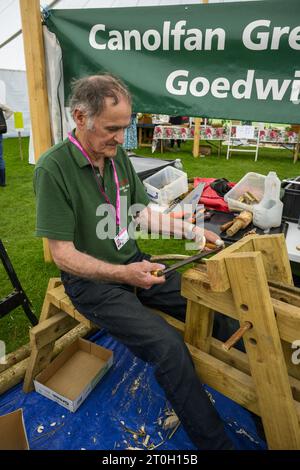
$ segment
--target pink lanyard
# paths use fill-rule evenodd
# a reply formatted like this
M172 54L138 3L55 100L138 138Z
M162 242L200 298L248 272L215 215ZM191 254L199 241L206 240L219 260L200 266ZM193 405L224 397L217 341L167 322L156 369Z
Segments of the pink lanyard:
M97 176L93 165L92 162L87 153L83 148L77 139L73 137L72 133L68 133L68 137L71 142L77 147L86 159L87 159L91 166L98 186L107 203L113 206L110 201L108 197L99 183L99 180ZM119 226L120 224L120 190L118 177L114 161L111 158L111 162L113 167L114 176L114 180L116 185L116 225Z

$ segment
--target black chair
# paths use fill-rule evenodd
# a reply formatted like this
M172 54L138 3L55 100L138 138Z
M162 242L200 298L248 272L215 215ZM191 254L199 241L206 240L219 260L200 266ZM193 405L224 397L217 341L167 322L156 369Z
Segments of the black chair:
M30 306L31 304L28 298L23 289L15 271L4 246L0 239L0 258L11 282L14 289L9 295L1 299L0 300L0 319L13 310L21 305L32 326L38 324L38 320L32 311Z

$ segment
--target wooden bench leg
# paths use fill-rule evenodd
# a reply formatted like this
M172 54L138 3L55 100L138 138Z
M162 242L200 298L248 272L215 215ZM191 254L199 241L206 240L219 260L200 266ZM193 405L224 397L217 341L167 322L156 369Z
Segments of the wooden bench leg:
M187 307L185 327L184 338L186 342L208 353L210 350L214 316L214 312L207 307L198 303L188 300L187 303Z

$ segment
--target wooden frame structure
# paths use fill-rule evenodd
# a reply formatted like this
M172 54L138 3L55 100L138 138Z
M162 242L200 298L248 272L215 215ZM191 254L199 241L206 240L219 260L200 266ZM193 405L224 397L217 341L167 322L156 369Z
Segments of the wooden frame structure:
M299 421L300 417L300 370L291 363L291 343L300 337L300 296L298 290L291 287L292 279L284 239L279 236L249 237L208 260L206 269L193 268L183 276L182 293L188 300L187 318L185 324L163 314L165 318L183 334L202 380L250 410L261 415L269 447L273 449L300 449ZM51 139L43 43L39 0L20 0L30 104L30 108L36 158L51 145ZM40 323L31 330L32 353L29 360L24 359L28 365L25 386L29 388L33 376L50 360L56 339L79 322L85 321L67 299L61 285L51 286L47 291ZM220 342L211 337L214 310L242 321L249 321L253 327L246 332L244 338L247 355L235 349L225 352ZM195 125L194 156L198 155L200 118L196 118ZM52 259L46 243L43 251L46 260ZM23 374L24 366L18 376Z
M300 370L291 362L292 354L291 343L300 337L300 290L292 286L292 276L284 237L281 235L249 236L224 250L207 261L205 269L191 269L183 276L182 287L182 295L188 299L187 317L184 332L186 342L189 343L197 367L203 381L251 411L261 416L269 448L274 449L300 449ZM211 336L214 310L243 322L250 322L253 327L244 334L245 354L233 348L225 352L222 343Z
M200 264L187 271L182 277L182 295L188 299L186 321L184 323L162 312L158 312L183 335L194 361L197 372L204 382L249 410L261 416L269 449L300 449L300 368L291 362L292 354L291 343L300 337L300 290L292 286L292 277L284 237L280 234L259 236L251 235L229 247L207 260L205 265ZM94 326L77 311L72 304L59 280L51 280L47 291L39 324L31 330L31 356L29 360L24 385L24 391L30 391L33 386L33 378L50 362L55 340L78 321L84 323L89 329ZM213 320L215 310L244 323L249 321L252 326L244 335L245 353L233 348L228 351L224 350L223 343L212 337Z
M29 100L35 162L52 144L50 118L47 89L47 85L43 38L40 8L40 0L19 0L20 9L22 24L22 30L24 42L24 50L25 56L27 81ZM50 262L52 259L47 240L43 239L44 258L46 262Z

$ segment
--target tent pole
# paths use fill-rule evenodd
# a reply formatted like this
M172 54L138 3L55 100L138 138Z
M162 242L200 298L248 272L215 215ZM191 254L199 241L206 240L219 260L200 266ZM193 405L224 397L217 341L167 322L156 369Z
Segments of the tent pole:
M198 157L199 155L199 150L200 136L200 132L201 118L195 118L194 140L193 143L193 155L194 157ZM208 4L209 2L209 0L201 0L201 3Z
M44 48L39 0L19 0L21 15L27 78L27 82L29 98L31 123L34 148L34 153L35 161L37 161L40 155L48 149L52 145L49 113L45 67ZM45 261L51 261L51 256L47 241L43 240Z

